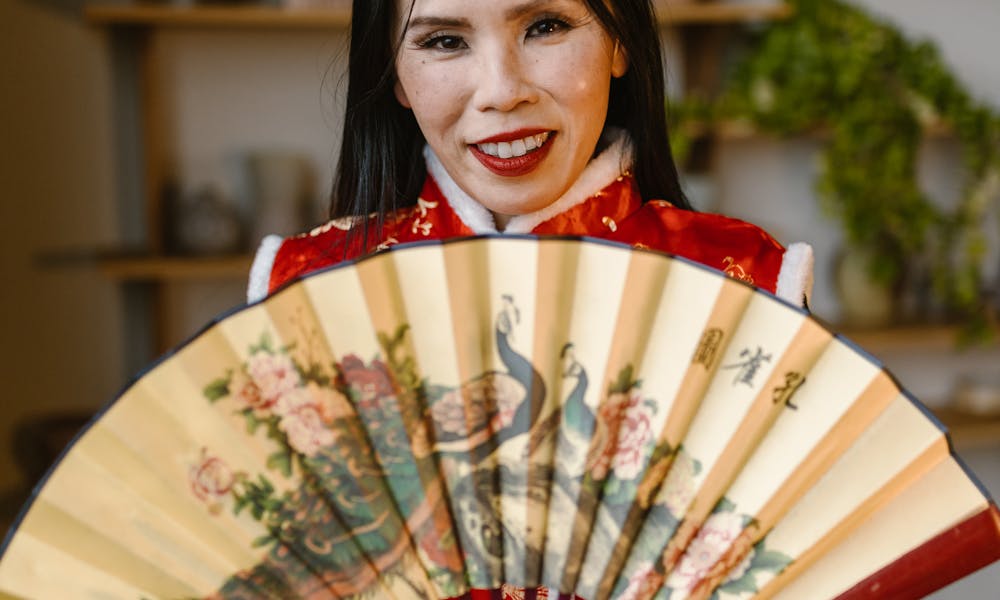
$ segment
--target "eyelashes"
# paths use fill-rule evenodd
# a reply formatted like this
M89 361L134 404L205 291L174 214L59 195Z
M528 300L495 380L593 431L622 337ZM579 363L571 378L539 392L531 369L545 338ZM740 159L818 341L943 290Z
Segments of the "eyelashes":
M448 53L456 52L469 47L463 35L437 31L416 39L413 43L417 48L427 50L436 50ZM566 32L577 26L564 17L555 15L543 15L532 22L525 30L525 39L544 38Z

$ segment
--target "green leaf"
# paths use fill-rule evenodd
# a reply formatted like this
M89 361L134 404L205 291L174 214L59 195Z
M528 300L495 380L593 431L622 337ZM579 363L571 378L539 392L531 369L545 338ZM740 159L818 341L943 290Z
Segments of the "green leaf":
M750 570L763 570L776 573L780 572L788 565L792 562L791 557L776 551L762 549L757 551L751 561Z
M717 513L724 512L735 512L737 506L731 500L726 497L720 499L715 507L713 512Z
M247 434L254 435L261 422L254 413L253 409L247 408L242 411L246 424Z
M273 536L269 534L265 534L253 540L251 547L258 548L277 542L277 539Z
M266 461L266 465L268 469L280 471L285 477L290 477L292 473L291 453L284 450L280 450L269 455Z
M230 393L229 387L231 383L233 373L230 369L225 376L212 381L203 388L203 395L211 402L215 402L229 395Z

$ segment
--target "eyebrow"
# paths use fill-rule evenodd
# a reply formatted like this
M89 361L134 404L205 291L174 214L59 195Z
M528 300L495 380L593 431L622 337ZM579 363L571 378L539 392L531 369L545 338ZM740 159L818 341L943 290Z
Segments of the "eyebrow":
M442 17L434 16L418 16L410 20L407 24L407 28L411 28L423 26L438 27L453 27L458 28L470 26L470 22L466 19L462 18ZM509 9L504 15L507 20L515 20L538 10L544 6L553 3L554 0L528 0Z

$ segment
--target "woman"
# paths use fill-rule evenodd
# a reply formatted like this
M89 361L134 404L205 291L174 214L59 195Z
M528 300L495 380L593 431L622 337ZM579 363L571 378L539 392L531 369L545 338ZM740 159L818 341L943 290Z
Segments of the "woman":
M353 8L349 82L341 157L332 194L331 221L309 233L283 240L273 235L263 241L252 268L248 299L254 302L301 274L400 243L501 232L597 237L683 256L743 279L796 304L803 304L811 282L812 254L808 245L794 244L785 250L763 230L742 221L691 211L680 187L667 136L661 56L651 2L602 0L356 0Z
M682 192L670 152L665 121L663 71L653 10L649 0L355 0L353 11L348 95L341 158L332 195L330 222L308 233L283 240L275 236L264 240L253 267L249 295L255 301L303 273L405 242L443 239L487 233L592 236L681 255L751 282L800 305L810 281L811 250L801 243L785 250L766 233L747 222L691 211ZM489 373L462 385L472 397L495 397L511 373ZM482 590L488 568L469 580L473 597L548 597L548 590ZM483 521L483 540L500 540L501 524ZM451 551L424 535L419 543L444 556ZM543 393L544 385L524 383L520 389ZM468 564L476 563L477 552L463 547ZM465 483L489 486L490 480L471 477ZM494 557L489 543L481 556ZM530 363L517 372L533 373ZM468 491L459 500L480 496ZM498 344L506 338L498 328Z

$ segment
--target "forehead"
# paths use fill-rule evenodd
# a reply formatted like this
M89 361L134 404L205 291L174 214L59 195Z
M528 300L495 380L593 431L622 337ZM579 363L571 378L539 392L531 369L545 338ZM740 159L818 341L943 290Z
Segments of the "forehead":
M573 7L586 7L584 0L396 0L400 20L405 22L409 19L425 16L460 16L467 20L473 20L478 16L501 16L511 20L527 14L546 10Z

